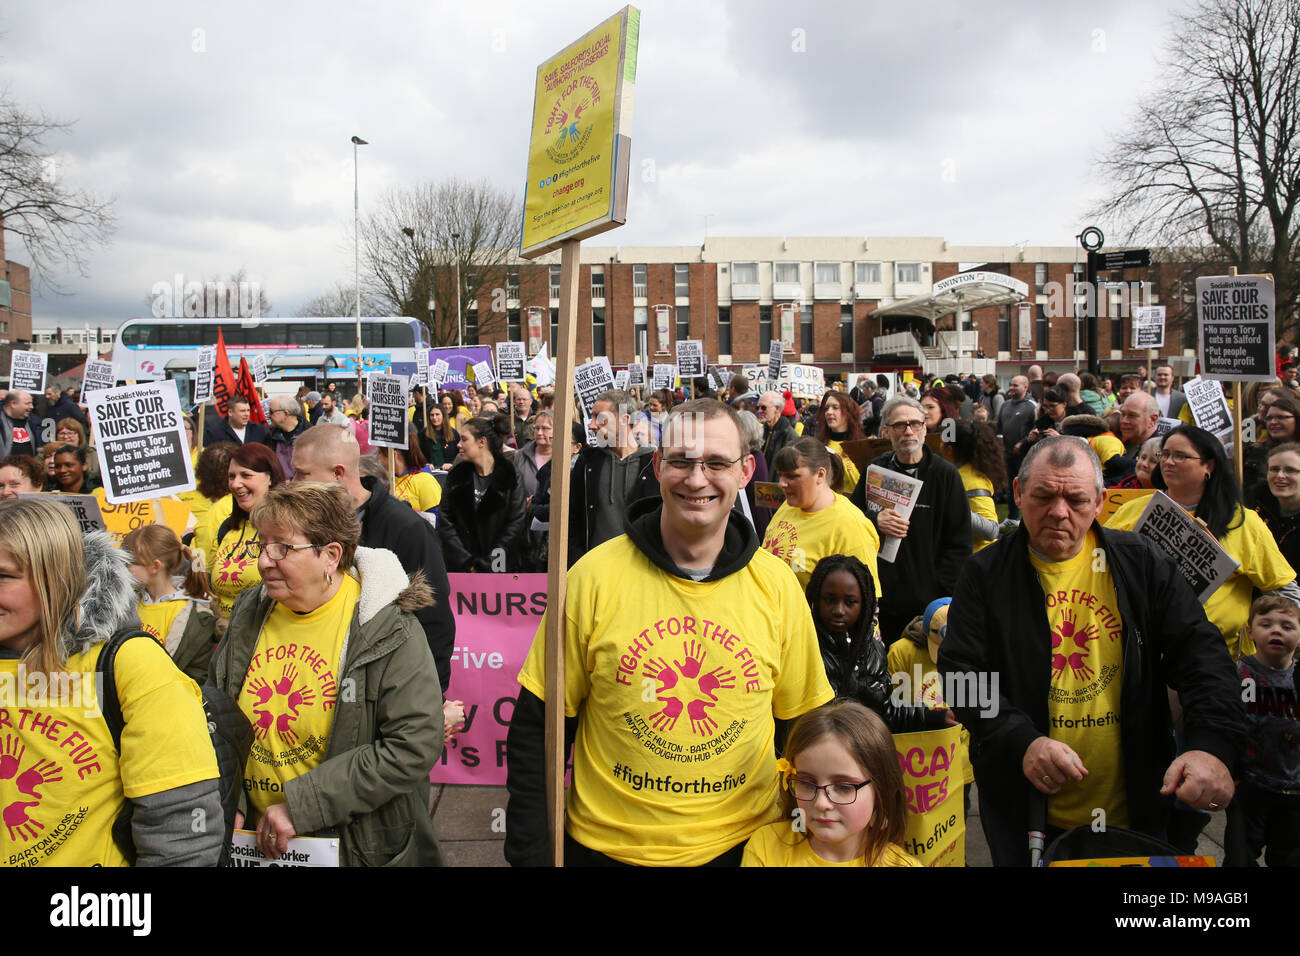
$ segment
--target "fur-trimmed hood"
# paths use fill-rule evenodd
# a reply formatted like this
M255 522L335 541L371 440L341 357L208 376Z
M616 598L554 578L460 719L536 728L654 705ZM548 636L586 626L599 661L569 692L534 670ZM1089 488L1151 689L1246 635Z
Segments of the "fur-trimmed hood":
M433 591L427 582L422 569L408 576L394 553L388 550L357 547L353 564L359 575L361 588L357 611L360 623L364 625L388 604L395 604L399 610L412 613L435 602Z
M66 623L63 636L65 656L81 652L107 640L116 632L128 626L139 626L134 579L128 570L129 558L121 549L116 547L107 532L96 532L84 536L86 586L79 602L79 612L74 633L72 620Z

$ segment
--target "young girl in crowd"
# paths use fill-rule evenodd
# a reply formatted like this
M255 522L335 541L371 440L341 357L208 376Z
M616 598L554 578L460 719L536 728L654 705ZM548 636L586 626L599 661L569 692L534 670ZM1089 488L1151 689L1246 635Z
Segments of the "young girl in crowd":
M866 565L855 557L839 554L820 559L811 576L806 591L828 680L836 696L858 701L881 716L893 733L902 733L942 728L956 722L950 711L931 710L919 705L897 705L893 699L893 689L887 663L887 652L875 631L876 594L873 579Z
M213 649L216 618L210 608L209 591L201 553L183 545L173 530L165 525L154 524L142 526L128 533L122 541L122 549L131 556L130 573L143 587L137 609L143 628L161 643L179 668L201 685L205 682ZM184 570L183 585L178 589L176 579Z
M777 764L783 774L782 819L757 831L746 845L741 866L921 866L898 845L906 832L907 806L898 758L889 730L875 714L854 701L835 701L799 718L790 735L783 760Z

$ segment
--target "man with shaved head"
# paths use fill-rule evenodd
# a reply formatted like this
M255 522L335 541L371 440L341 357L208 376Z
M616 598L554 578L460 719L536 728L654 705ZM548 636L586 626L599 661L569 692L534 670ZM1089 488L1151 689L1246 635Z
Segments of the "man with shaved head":
M1015 451L1016 445L1022 441L1034 427L1037 411L1036 405L1028 396L1030 381L1024 376L1014 376L1006 389L1006 397L999 410L995 421L997 432L1002 438L1009 481L1013 481L1019 471L1021 458ZM1008 504L1008 519L1016 519L1020 512L1012 499Z
M1141 391L1131 394L1120 407L1120 436L1125 446L1125 456L1132 458L1136 456L1143 443L1155 434L1160 415L1160 411L1155 398L1150 394Z
M377 478L362 476L360 472L360 451L352 427L323 423L307 429L293 443L292 465L298 481L335 482L343 485L353 499L361 525L360 546L387 549L395 554L407 575L423 570L427 584L434 590L435 603L416 612L434 657L445 698L449 687L451 655L454 647L455 623L451 610L449 583L439 540L431 525L405 502L392 496Z

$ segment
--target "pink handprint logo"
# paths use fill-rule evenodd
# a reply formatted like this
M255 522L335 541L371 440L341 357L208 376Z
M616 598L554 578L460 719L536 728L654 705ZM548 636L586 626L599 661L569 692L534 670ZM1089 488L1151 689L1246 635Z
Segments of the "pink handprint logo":
M681 714L683 709L681 701L674 697L661 700L664 705L661 710L651 716L651 724L660 731L668 731L672 730Z
M62 781L61 767L52 760L39 761L33 766L18 776L16 785L19 792L35 797L39 802L43 796L35 787L48 783L54 783Z
M677 685L678 677L676 671L661 658L648 658L643 668L643 674L647 677L656 680L660 683L657 692L661 694Z
M689 644L683 643L685 663L673 660L683 677L695 679L699 673L704 660L707 655L701 646L692 640Z
M8 805L0 815L8 830L10 840L15 840L21 837L25 842L36 837L38 830L43 830L44 826L38 821L28 816L27 809L38 805L39 801L15 802Z
M719 702L718 691L734 689L737 679L730 669L720 665L706 672L702 671L709 652L698 641L690 640L682 643L682 660L674 658L671 665L663 658L647 658L641 672L658 683L656 694L660 708L650 716L649 721L654 728L662 732L674 730L683 710L689 715L692 732L708 738L719 726L707 711Z
M300 736L291 725L301 716L301 709L313 705L317 698L316 691L305 682L298 683L299 671L294 663L286 663L281 669L279 677L270 683L262 675L248 682L248 691L257 698L252 707L254 718L254 733L259 740L266 740L273 727L279 737L291 745L296 744ZM327 708L335 702L330 694L330 698L323 706Z
M17 735L8 734L0 745L0 780L12 779L17 772L22 758L26 749Z
M735 678L731 671L720 666L698 678L698 685L700 692L716 703L717 698L714 692L719 689L732 689L735 685Z
M692 730L706 737L712 734L717 728L717 724L708 713L707 709L716 705L703 699L695 699L687 707L687 712L691 722Z
M7 735L0 750L0 779L11 779L16 777L17 792L35 799L11 801L0 813L0 817L6 826L10 840L21 839L25 842L37 838L38 832L46 828L41 822L30 815L30 808L37 807L46 796L37 788L62 781L62 767L54 761L38 759L24 771L18 772L26 748L15 735Z
M1053 640L1052 677L1053 681L1059 680L1064 674L1067 663L1075 679L1090 680L1095 676L1095 672L1086 662L1090 652L1089 642L1097 640L1101 633L1096 624L1089 624L1082 628L1077 628L1077 614L1071 610L1065 610L1062 615L1061 622L1053 629L1052 636ZM1078 650L1067 655L1061 650L1061 646L1068 639Z

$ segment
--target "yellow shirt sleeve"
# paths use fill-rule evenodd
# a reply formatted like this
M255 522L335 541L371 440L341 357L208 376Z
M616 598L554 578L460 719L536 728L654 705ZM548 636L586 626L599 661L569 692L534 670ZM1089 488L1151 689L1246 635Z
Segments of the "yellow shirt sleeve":
M781 632L785 635L781 658L782 670L777 674L773 697L773 712L778 719L792 719L831 700L833 693L827 678L810 612L806 599L799 589L797 579L786 573L773 575L781 594L784 625ZM775 557L759 550L754 557L779 562Z
M576 717L590 690L590 673L588 668L593 665L587 658L587 639L590 633L590 625L585 623L585 615L575 613L578 603L578 596L571 590L566 596L565 717ZM549 610L542 616L532 645L518 677L520 685L542 700L546 699L545 686L546 630Z

